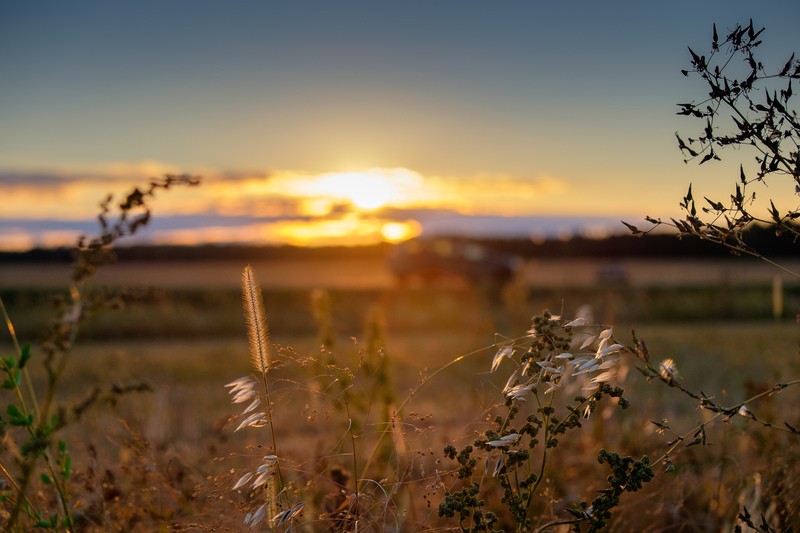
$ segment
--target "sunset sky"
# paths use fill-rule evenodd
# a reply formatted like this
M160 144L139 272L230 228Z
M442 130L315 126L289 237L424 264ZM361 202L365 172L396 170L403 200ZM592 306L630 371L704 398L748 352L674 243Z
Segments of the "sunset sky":
M771 1L573 2L437 0L396 2L316 1L281 2L176 0L78 1L0 2L0 248L15 249L70 243L80 231L91 231L98 202L109 192L121 193L164 172L200 174L204 185L159 196L154 206L155 222L144 236L148 241L181 243L216 242L318 244L361 244L440 232L540 238L574 232L596 235L623 230L619 219L638 221L645 215L680 216L678 204L691 181L700 195L725 199L738 171L738 153L713 166L684 165L673 133L696 134L699 124L674 114L679 102L704 99L702 84L679 73L690 64L687 46L707 53L714 22L722 35L738 21L765 27L763 54L766 64L782 65L793 51L800 52L800 1ZM775 186L764 193L797 203Z

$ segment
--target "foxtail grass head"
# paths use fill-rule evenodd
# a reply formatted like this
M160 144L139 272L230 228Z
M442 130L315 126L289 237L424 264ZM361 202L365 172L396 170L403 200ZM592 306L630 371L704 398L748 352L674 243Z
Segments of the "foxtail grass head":
M243 308L247 327L251 359L256 370L263 374L269 370L270 364L269 335L261 290L257 282L253 269L248 264L242 274L242 284Z

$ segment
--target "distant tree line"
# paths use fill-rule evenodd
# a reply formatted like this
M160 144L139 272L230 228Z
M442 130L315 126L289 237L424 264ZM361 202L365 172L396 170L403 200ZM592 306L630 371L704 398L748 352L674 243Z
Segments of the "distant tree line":
M522 239L518 240L488 240L481 243L489 248L527 258L554 258L587 257L614 258L725 258L735 254L726 248L710 246L701 238L691 235L677 236L673 233L651 233L645 239L638 235L616 235L601 239L582 237L574 237L567 240L555 239L536 242ZM751 246L761 251L764 256L785 258L800 257L800 248L796 241L797 237L791 233L773 226L752 225L743 235L743 239Z
M122 261L196 261L239 260L250 261L272 259L323 259L346 256L356 258L383 257L390 245L383 244L372 246L338 247L301 247L285 245L281 246L213 245L180 246L170 245L156 245L121 247L114 248L117 258ZM21 252L0 251L0 262L72 262L74 253L72 248L63 247L59 248L37 248Z
M469 239L492 250L531 259L596 257L603 258L691 258L721 258L730 256L731 252L726 248L709 246L696 236L677 237L673 234L651 234L646 238L623 234L600 239L584 237L574 237L568 240L556 239L537 241L526 239ZM370 246L336 247L254 246L228 245L173 246L136 246L116 249L119 259L125 261L177 261L240 260L249 261L275 259L291 259L322 260L346 256L350 258L380 258L387 255L393 245L382 244ZM744 235L746 242L766 256L788 258L800 256L795 234L774 226L753 225ZM35 249L23 252L0 252L0 262L71 262L74 252L69 248L50 249ZM453 238L462 242L465 238Z

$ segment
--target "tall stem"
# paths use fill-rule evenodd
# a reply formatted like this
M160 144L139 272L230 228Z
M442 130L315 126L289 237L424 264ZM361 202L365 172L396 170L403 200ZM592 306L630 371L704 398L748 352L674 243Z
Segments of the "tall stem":
M355 442L355 436L352 431L353 427L352 418L349 409L349 405L345 399L345 407L348 418L348 430L350 434L353 459L353 469L354 475L358 476L357 456ZM356 526L359 521L359 480L357 477L354 481L355 493L355 501L353 507Z
M280 456L277 447L272 412L272 406L270 396L270 391L267 378L267 371L263 371L261 374L262 378L262 382L264 387L268 421L269 421L271 438L273 453L278 459L276 462L277 476L282 490L284 483L280 466Z

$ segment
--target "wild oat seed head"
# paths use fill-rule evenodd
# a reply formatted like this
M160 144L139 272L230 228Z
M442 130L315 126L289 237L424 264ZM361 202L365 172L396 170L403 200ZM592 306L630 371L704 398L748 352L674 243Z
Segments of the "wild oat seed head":
M265 503L258 508L255 512L249 513L245 516L244 524L252 529L254 529L265 517L268 509L268 505L269 504Z
M248 264L243 271L242 278L243 307L248 333L251 357L255 369L261 373L266 373L270 367L269 339L266 319L261 290L257 282L253 269Z
M497 440L488 441L486 444L493 447L497 447L501 448L508 447L512 446L518 440L520 436L518 433L512 433L507 435L506 435Z
M266 426L268 423L268 419L266 413L262 412L256 412L245 419L239 424L235 430L235 432L240 430L246 427L255 427L257 428Z
M596 337L595 335L589 335L580 346L579 350L583 350L589 346L595 341Z
M236 490L240 488L246 484L252 478L254 474L251 472L247 472L241 477L233 487L233 490Z
M579 317L565 324L564 327L577 327L584 326L586 323L586 319L583 317Z
M504 358L510 358L514 352L514 348L513 344L506 344L499 348L493 359L490 372L494 372L499 366L501 362Z
M289 522L301 514L305 504L301 502L295 505L291 508L283 511L275 515L272 520L275 526L279 526L287 522Z

